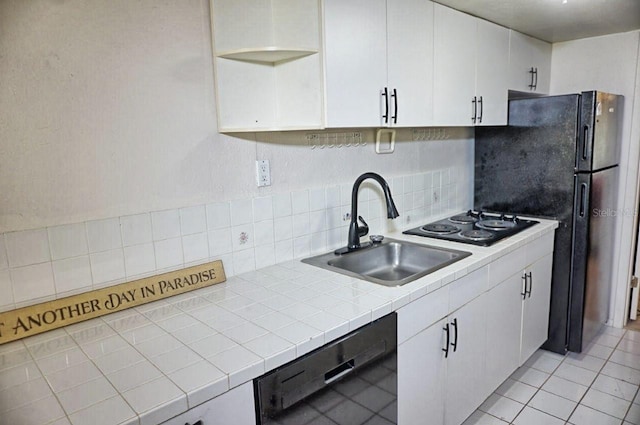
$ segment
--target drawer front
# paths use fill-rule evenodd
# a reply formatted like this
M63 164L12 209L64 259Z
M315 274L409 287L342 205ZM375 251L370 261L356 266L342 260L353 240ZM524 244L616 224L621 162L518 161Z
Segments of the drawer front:
M489 287L491 288L517 273L523 271L527 264L527 246L523 246L501 257L489 265Z
M488 284L488 266L485 266L449 284L449 312L453 312L477 297L487 290Z
M448 311L449 297L449 286L445 286L414 301L398 310L398 333L397 331L398 344L401 344L447 315Z
M538 260L553 251L555 232L549 232L536 239L530 243L526 246L527 250L527 266L531 265Z

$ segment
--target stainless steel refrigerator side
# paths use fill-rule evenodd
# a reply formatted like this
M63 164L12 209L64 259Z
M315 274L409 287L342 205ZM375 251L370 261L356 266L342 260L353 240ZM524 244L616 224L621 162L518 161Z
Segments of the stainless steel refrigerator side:
M592 173L576 173L574 217L574 230L572 264L572 281L568 347L570 351L581 352L608 320L610 295L612 284L613 235L615 230L616 211L615 200L619 169L616 166Z
M588 172L603 169L618 164L620 152L618 137L618 119L621 115L620 107L623 103L618 101L622 96L596 91L582 92L580 123L578 130L579 141L576 153L576 171L581 172Z

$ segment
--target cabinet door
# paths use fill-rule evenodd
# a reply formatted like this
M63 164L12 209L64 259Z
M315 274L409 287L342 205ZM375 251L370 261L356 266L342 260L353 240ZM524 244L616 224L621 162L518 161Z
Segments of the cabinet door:
M551 59L551 44L525 35L512 30L511 29L510 34L509 75L509 88L514 90L526 92L533 91L544 94L549 93L550 83ZM537 87L529 87L534 82L530 72L531 68L537 68Z
M475 75L476 47L475 40L477 19L471 16L438 4L434 4L434 121L437 126L467 126L472 125L473 108L472 101L475 94Z
M488 388L486 381L485 366L486 309L485 294L473 300L448 316L450 328L455 321L457 330L457 346L455 352L450 351L447 361L447 373L445 385L445 425L459 425L483 402L493 389ZM452 342L454 342L456 330L452 329Z
M487 312L486 353L486 378L489 389L495 389L514 371L520 366L520 342L521 330L523 281L521 270L500 283L486 294Z
M165 422L161 425L177 425L194 424L201 419L203 425L225 425L229 424L240 425L255 425L256 421L253 388L253 382L250 381L235 388L215 398L197 406L184 413Z
M530 293L523 302L522 337L520 364L524 363L548 338L549 313L552 267L552 254L548 254L537 261L524 272L531 273Z
M397 105L397 119L391 126L425 126L433 124L433 2L421 0L392 0L387 2L387 43L388 86L391 91L396 90L396 97L392 105L391 117L393 118Z
M478 111L478 119L475 125L507 125L508 81L509 30L505 28L484 20L478 19L476 43L477 48L476 59L476 88L475 92L479 102Z
M444 399L443 390L446 362L442 349L445 345L445 335L443 330L446 320L442 320L421 332L398 347L398 425L411 425L429 422L435 424L442 423L444 412Z
M326 104L326 115L327 127L378 127L384 124L382 118L386 101L381 95L387 83L386 42L386 0L325 0L324 9Z

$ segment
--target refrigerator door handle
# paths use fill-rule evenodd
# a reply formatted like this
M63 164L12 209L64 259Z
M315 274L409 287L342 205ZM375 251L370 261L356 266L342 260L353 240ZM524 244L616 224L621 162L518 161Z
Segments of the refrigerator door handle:
M589 130L589 125L585 125L583 129L582 150L582 159L585 160L587 159L588 153Z
M585 215L587 207L587 185L586 183L582 183L580 187L580 205L579 216L581 217L585 217Z

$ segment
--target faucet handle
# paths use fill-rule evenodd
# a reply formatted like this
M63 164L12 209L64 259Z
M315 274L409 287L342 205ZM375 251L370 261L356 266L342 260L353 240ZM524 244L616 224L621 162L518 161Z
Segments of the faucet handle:
M369 227L368 225L362 217L363 216L358 216L358 220L364 225L362 227L358 225L358 237L362 237L367 235L369 231Z

